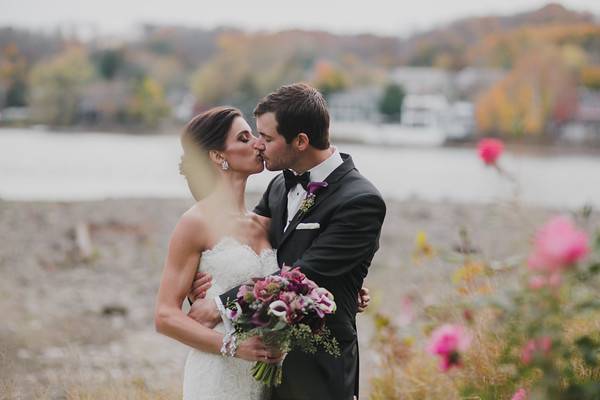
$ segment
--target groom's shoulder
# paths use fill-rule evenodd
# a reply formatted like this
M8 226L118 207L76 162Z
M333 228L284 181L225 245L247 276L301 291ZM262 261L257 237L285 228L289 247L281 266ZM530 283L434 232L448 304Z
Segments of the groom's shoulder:
M347 195L362 195L373 196L383 198L380 192L374 184L367 178L358 171L359 170L355 168L352 170L342 178L342 191Z
M281 171L274 176L269 183L266 190L268 192L270 192L272 188L282 186L286 185L285 184L285 180L284 176L283 171Z

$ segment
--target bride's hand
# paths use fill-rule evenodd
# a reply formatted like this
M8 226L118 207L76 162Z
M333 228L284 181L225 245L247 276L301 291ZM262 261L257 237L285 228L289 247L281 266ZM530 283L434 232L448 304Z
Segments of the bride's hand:
M241 342L238 347L235 356L248 361L260 361L273 364L280 362L283 358L283 354L278 350L267 347L261 338L257 336L253 336Z

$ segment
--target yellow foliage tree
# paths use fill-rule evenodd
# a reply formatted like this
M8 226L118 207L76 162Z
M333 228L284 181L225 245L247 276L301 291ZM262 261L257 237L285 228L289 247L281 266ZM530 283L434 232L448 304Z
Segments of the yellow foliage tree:
M16 44L11 43L4 48L0 54L0 92L3 96L0 99L0 107L7 106L22 106L26 104L26 90L27 64L25 59L21 54Z
M600 66L587 66L582 68L580 72L580 79L582 84L587 87L591 89L596 89L596 90L600 89Z
M513 70L503 79L485 93L477 100L476 109L476 120L479 131L485 134L494 133L511 136L539 136L545 133L551 121L556 117L565 118L566 111L558 108L566 104L565 97L573 98L576 89L571 70L566 65L560 51L550 46L544 46L521 58Z
M75 121L81 94L85 84L89 82L93 75L93 68L84 49L80 47L70 47L49 60L40 62L32 70L30 83L31 93L30 104L33 116L35 120L53 125L68 125Z
M321 60L315 64L313 82L312 80L313 85L319 89L326 96L331 93L345 89L348 85L347 79L342 70L338 68L329 61Z
M135 87L134 93L129 103L128 110L128 114L135 120L140 122L144 125L150 127L156 127L160 122L169 112L169 108L166 102L162 86L154 79L147 77L140 80Z

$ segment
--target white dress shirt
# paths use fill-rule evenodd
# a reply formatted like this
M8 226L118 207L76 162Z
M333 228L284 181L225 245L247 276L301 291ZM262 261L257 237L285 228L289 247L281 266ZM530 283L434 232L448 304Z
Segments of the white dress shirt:
M344 162L338 150L333 146L334 151L331 156L316 166L309 170L310 176L310 182L322 182L338 167ZM291 187L287 195L287 218L284 230L285 231L299 209L302 202L307 195L307 191L303 188L301 184L297 184L295 187Z

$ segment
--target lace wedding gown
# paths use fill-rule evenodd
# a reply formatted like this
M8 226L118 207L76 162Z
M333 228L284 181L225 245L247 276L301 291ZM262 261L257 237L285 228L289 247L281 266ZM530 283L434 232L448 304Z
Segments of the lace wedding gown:
M268 397L263 385L257 382L251 375L250 370L254 363L236 358L225 357L192 349L188 355L184 368L183 395L183 400L215 400L230 399L263 400ZM271 249L267 249L258 254L250 247L230 237L224 237L211 249L203 252L198 270L212 274L212 287L207 291L206 298L213 298L233 287L240 285L253 277L260 277L270 275L278 269L275 251ZM215 329L222 333L225 329L221 322Z

